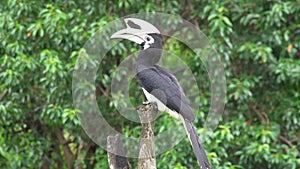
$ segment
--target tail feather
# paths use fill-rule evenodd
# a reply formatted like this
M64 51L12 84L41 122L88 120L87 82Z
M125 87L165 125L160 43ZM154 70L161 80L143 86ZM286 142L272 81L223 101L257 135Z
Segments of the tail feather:
M211 167L206 155L206 153L201 143L200 139L197 134L196 130L192 123L193 122L191 122L187 120L182 118L184 125L190 141L192 145L194 152L195 155L198 161L198 163L201 169L211 169Z

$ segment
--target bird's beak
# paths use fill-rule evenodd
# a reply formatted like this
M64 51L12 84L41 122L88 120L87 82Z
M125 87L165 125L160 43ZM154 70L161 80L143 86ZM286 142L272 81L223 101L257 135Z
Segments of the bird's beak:
M136 43L141 44L144 42L144 39L147 34L143 33L138 34L136 31L131 28L125 28L127 29L123 29L115 33L110 37L113 39L118 39L116 38L126 39L132 41Z
M117 32L112 35L111 36L112 39L117 38L126 39L134 42L140 44L141 44L146 40L144 40L147 34L154 33L160 34L160 31L154 26L148 22L145 21L140 19L132 18L125 18L124 21L127 27L127 28L121 30Z

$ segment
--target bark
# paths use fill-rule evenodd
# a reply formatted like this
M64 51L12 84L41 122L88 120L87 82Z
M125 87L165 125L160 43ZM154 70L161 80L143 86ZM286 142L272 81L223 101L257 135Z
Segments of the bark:
M150 104L145 104L141 106L137 110L141 121L142 129L140 137L139 150L139 154L138 169L156 169L155 147L154 146L154 121L158 110L156 103L148 103ZM131 166L126 157L126 153L124 149L120 140L119 135L114 136L110 136L107 138L108 152L108 161L110 169L131 169Z
M131 169L130 163L128 161L126 157L126 154L118 134L114 136L108 136L107 140L108 150L108 161L110 169Z
M64 138L62 129L57 129L56 132L55 132L60 144L62 145L62 147L65 157L67 165L67 167L68 169L72 169L73 167L73 162L74 156L69 147L68 146L66 139Z
M141 121L142 127L142 129L140 139L139 156L138 169L156 169L155 147L154 144L154 121L158 110L157 109L157 105L154 103L148 103L150 104L143 105L138 108L138 113Z

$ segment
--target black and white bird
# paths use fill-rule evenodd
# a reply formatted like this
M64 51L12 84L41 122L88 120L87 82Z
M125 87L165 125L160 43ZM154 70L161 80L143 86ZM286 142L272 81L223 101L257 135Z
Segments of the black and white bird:
M142 89L146 97L149 102L156 102L160 111L166 111L172 116L182 120L188 136L201 169L209 169L211 168L204 149L197 134L193 123L195 116L182 88L175 76L166 69L158 65L157 64L162 54L163 45L160 36L160 31L150 23L140 19L132 18L126 18L124 20L127 27L113 34L110 38L120 38L132 41L141 45L141 49L136 62L136 75L138 82Z

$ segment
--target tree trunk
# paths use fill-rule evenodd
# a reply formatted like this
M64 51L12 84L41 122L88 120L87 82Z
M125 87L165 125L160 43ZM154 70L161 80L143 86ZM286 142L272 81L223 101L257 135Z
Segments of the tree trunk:
M156 103L151 103L140 106L137 110L141 121L142 129L140 137L139 152L139 156L138 169L156 169L155 147L154 146L154 121L158 110ZM115 136L110 136L107 138L108 150L108 161L110 169L131 169L131 166L126 157L126 154L118 134Z
M158 110L157 109L157 105L154 103L148 103L150 104L140 106L138 109L138 113L141 121L142 126L142 130L141 132L139 150L140 150L139 155L138 169L156 169L155 147L154 142L154 121Z

